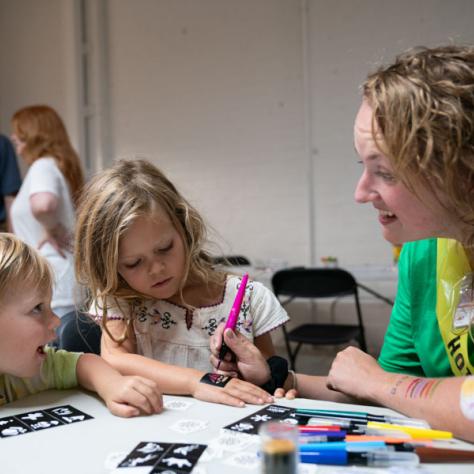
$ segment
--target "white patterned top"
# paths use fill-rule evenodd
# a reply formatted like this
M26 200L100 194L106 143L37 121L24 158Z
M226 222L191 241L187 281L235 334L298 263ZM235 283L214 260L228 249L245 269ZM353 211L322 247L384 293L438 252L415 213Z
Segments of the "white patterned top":
M242 277L228 275L221 301L215 305L200 307L191 310L166 300L150 300L135 305L133 309L133 327L137 342L137 353L162 362L174 365L193 368L210 372L212 368L209 360L210 356L209 339L220 322L226 320L231 309ZM248 281L236 329L251 341L287 322L289 317L272 292L259 282ZM117 307L109 307L107 314L110 319L123 319L128 307L125 302ZM101 320L102 310L93 304L89 312L97 319Z

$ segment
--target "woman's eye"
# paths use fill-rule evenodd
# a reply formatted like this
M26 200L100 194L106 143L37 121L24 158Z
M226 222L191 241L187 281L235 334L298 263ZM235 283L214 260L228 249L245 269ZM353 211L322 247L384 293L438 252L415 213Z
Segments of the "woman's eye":
M380 171L378 171L374 174L379 177L388 182L394 182L396 181L396 177L393 175L392 174Z

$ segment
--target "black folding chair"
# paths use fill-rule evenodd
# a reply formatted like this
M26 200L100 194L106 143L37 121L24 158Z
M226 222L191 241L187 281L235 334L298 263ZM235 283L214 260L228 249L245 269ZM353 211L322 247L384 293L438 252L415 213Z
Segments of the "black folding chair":
M332 297L353 296L357 315L357 324L353 325L341 324L327 324L311 323L303 324L289 331L282 325L287 350L289 355L291 368L295 370L296 358L303 344L322 345L336 345L348 343L353 340L357 341L362 350L367 351L361 310L359 301L357 284L353 276L348 272L342 269L310 268L299 267L297 268L280 270L273 275L272 282L274 292L284 307L296 298L306 298L310 299ZM290 343L297 343L293 351ZM286 301L281 299L287 297Z
M58 332L58 348L74 352L82 352L100 354L101 327L94 322L89 315L79 312L73 311L61 317L61 323Z

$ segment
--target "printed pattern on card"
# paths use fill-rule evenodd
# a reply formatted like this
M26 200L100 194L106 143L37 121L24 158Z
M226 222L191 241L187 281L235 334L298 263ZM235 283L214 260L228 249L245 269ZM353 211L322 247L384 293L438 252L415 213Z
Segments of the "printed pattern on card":
M118 466L119 468L130 467L139 467L148 466L152 467L150 474L161 473L168 473L185 474L190 473L207 446L200 444L165 443L146 441L148 442L140 442L125 458Z
M18 414L10 417L0 418L0 438L11 437L35 431L38 431L64 425L92 419L93 417L69 405L65 405L42 410L37 410Z
M250 415L224 427L226 429L236 432L244 433L253 435L258 434L258 431L261 424L270 421L277 421L294 424L298 424L298 420L295 415L296 411L295 409L277 405L270 405Z

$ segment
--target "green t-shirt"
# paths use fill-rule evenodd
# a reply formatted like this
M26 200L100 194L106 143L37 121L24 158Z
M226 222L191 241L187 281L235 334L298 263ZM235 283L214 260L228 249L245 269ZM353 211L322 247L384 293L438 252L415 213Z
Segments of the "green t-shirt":
M66 389L76 387L78 385L76 373L76 369L78 358L83 354L70 352L62 350L57 351L49 347L45 347L46 358L43 364L39 375L31 378L22 378L6 374L0 374L0 406L26 396L50 389Z
M396 299L379 359L379 363L384 370L418 376L435 377L444 377L453 375L439 328L436 312L437 292L437 239L428 239L404 244L399 263L399 281Z

